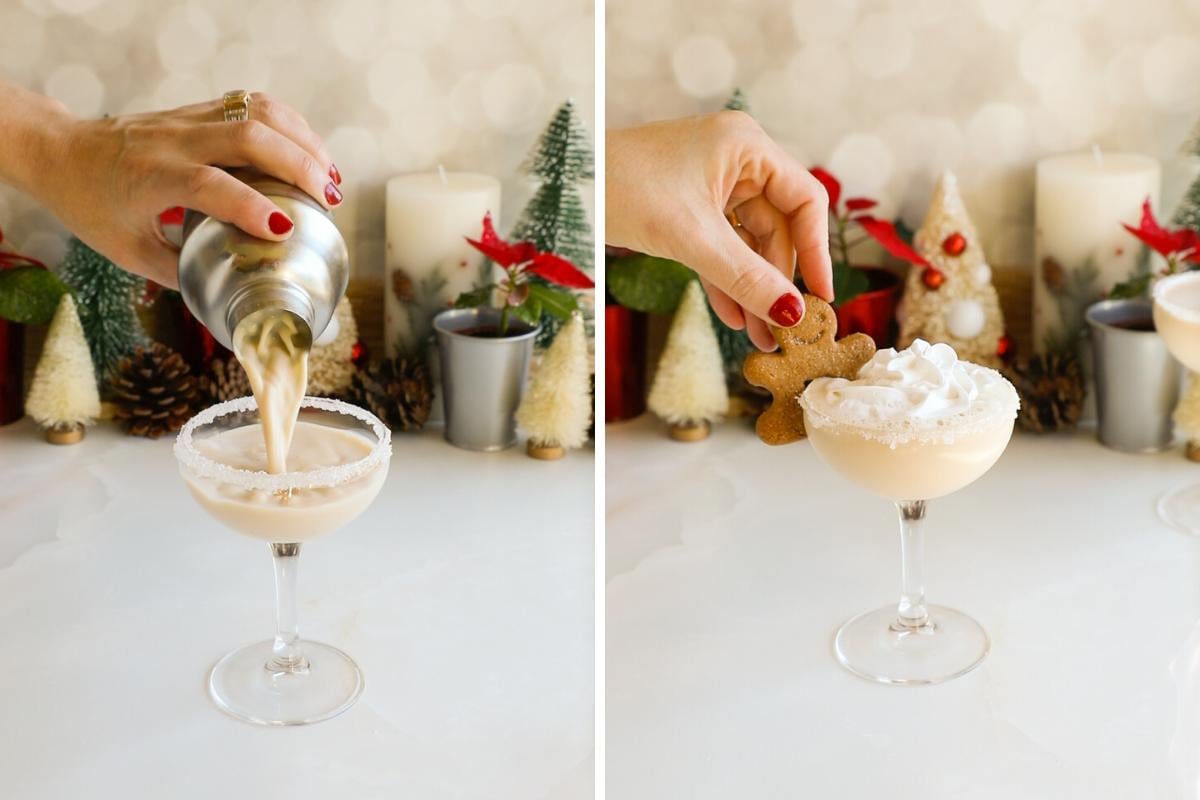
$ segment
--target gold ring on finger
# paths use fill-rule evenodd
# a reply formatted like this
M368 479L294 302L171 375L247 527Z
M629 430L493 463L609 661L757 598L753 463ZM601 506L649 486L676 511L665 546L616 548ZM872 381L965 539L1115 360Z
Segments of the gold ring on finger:
M246 121L249 117L249 108L251 101L250 93L243 89L224 92L222 99L224 120L228 122L235 121Z

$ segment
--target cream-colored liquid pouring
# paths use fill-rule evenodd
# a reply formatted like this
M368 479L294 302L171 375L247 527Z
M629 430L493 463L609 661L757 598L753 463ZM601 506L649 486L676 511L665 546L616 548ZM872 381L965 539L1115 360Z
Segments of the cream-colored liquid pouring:
M288 457L300 408L307 386L308 358L312 343L311 333L303 322L289 312L273 309L264 309L248 316L238 324L233 336L234 353L246 372L259 409L266 450L266 471L273 474L284 474L289 467L302 469L288 463Z
M375 498L387 474L385 464L358 478L329 488L298 488L286 493L266 492L198 476L189 476L186 481L193 496L214 517L238 532L270 541L299 542L327 533L345 525L365 510ZM359 433L309 422L300 422L293 425L288 466L294 473L354 463L368 456L375 445L369 438ZM269 458L262 425L255 424L223 431L212 436L194 440L195 450L212 460L237 469L259 471L264 469Z

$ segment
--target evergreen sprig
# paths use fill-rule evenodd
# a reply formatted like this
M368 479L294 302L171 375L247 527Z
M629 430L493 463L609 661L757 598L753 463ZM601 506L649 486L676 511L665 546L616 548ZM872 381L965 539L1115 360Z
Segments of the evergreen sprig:
M127 272L77 239L72 238L67 256L59 268L59 276L74 292L82 326L88 343L98 380L102 385L124 356L148 341L136 311L136 299L144 290L145 280Z
M573 101L568 99L559 107L534 148L522 165L522 170L540 181L539 187L522 212L510 235L511 240L532 242L538 251L561 256L589 274L594 268L594 235L577 183L594 178L594 155L589 135L578 115ZM543 346L552 341L564 319L548 312L541 315L542 330L537 342ZM544 281L534 278L530 285L550 286Z
M743 92L740 88L735 88L732 94L723 107L726 110L741 111L749 114L751 113L749 104Z
M576 113L573 100L568 99L559 108L545 130L537 146L530 154L522 165L522 171L548 182L573 183L594 178L594 156L589 135Z

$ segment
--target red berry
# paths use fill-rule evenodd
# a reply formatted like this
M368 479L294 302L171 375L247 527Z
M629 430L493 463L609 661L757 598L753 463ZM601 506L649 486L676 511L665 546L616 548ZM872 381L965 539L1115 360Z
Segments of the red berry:
M933 267L928 267L923 270L921 277L923 284L930 290L938 290L945 281L945 274L939 270Z
M942 248L945 253L952 256L959 256L965 251L967 244L965 237L960 232L954 232L947 236L942 243Z
M360 340L353 344L351 352L351 362L358 366L362 366L365 362L367 354L365 344Z
M1008 334L1004 334L998 339L996 351L996 355L1003 360L1007 360L1015 354L1015 343L1012 338Z

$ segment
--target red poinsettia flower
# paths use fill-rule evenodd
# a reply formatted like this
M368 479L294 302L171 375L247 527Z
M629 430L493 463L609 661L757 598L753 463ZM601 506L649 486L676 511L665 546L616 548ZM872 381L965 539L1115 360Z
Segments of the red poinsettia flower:
M11 252L0 251L0 269L5 269L20 266L35 266L46 270L46 265L41 261L31 257ZM4 237L2 230L0 230L0 243L3 243Z
M550 253L537 253L524 271L538 276L551 283L571 288L587 289L594 288L594 282L592 278L577 268L568 260Z
M845 205L850 212L865 211L878 205L877 201L873 199L862 197L848 198Z
M551 253L540 253L532 242L509 243L500 238L494 228L489 212L483 220L480 240L467 239L468 243L505 269L517 267L517 272L535 275L551 283L562 286L584 289L594 288L594 280L569 261Z
M841 184L834 176L823 168L818 166L811 169L810 172L823 186L826 190L828 198L830 210L836 215L841 193Z
M1200 234L1189 228L1170 230L1163 228L1154 217L1149 196L1143 202L1141 219L1138 228L1122 223L1124 228L1152 249L1169 260L1179 260L1200 263Z
M825 187L829 200L829 208L839 231L843 232L849 222L858 223L867 234L881 245L887 252L900 259L910 263L926 267L930 266L929 262L904 241L891 221L879 219L869 214L863 213L877 206L879 201L865 197L853 197L846 200L843 208L840 204L842 189L840 182L828 171L820 167L814 167L809 171ZM842 258L848 262L848 253L842 253Z
M888 252L894 256L910 263L926 267L931 266L930 262L918 253L903 240L892 222L878 219L868 215L863 215L851 218L857 223Z

